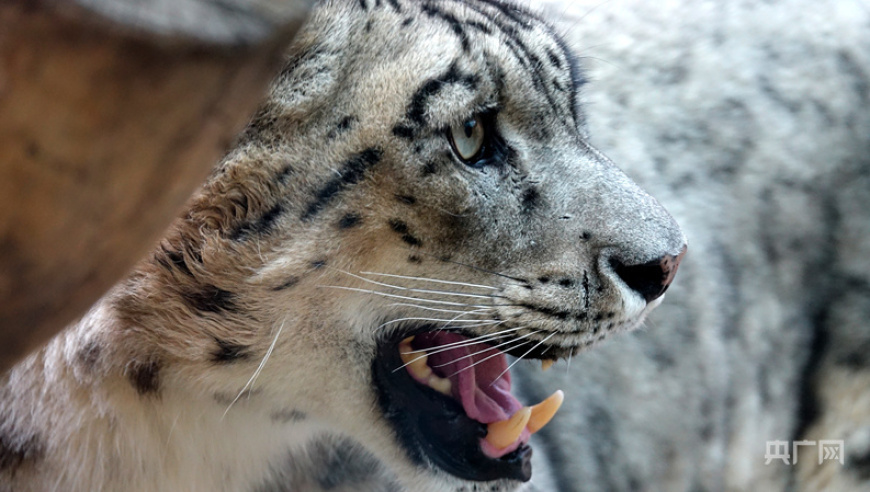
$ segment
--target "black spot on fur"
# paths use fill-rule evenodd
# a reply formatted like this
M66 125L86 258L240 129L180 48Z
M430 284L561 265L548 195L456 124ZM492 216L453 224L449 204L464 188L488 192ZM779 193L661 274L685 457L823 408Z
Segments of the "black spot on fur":
M434 174L438 171L439 167L439 163L433 160L427 162L422 169L422 173L424 177Z
M95 340L90 340L82 347L81 347L77 353L77 358L80 364L89 370L93 371L96 367L100 357L102 349L100 343Z
M408 261L413 264L422 264L422 260L419 256L413 255L408 256Z
M12 472L26 464L39 460L44 454L45 447L41 438L37 435L32 433L24 434L23 435L11 429L7 428L7 417L3 415L2 431L0 431L0 472Z
M293 287L299 283L299 278L295 277L291 277L281 284L277 286L272 288L273 291L277 291L284 290Z
M562 68L562 64L555 52L554 53L551 49L547 49L547 53L548 57L551 62L557 69L561 69Z
M571 287L574 285L574 281L572 279L568 278L564 278L559 280L559 285L566 288Z
M367 170L382 159L382 150L375 148L369 148L353 156L344 163L339 171L339 176L334 178L329 181L315 193L315 199L310 203L300 218L304 221L309 220L329 204L336 195L349 186L356 184L362 180Z
M412 196L408 195L398 195L399 194L395 195L395 197L398 201L404 204L409 205L414 205L416 202L416 198Z
M541 200L539 191L534 187L528 187L523 193L521 199L523 210L525 212L529 212L539 206Z
M409 234L404 234L406 235L402 235L401 239L406 243L412 246L419 246L422 244L421 240L420 240L414 236Z
M287 165L280 170L276 175L275 180L280 183L287 183L287 180L294 171L291 165Z
M415 134L415 130L411 127L406 125L398 124L392 128L392 133L397 137L410 140L414 138Z
M134 362L129 369L128 376L131 383L138 393L143 396L157 393L159 389L159 375L160 367L157 361L153 360L146 362Z
M407 224L400 220L396 219L392 219L388 222L392 230L400 234L404 234L408 233L408 228Z
M576 313L545 306L540 306L528 303L520 303L518 306L561 320L573 319L581 321L586 320L588 316L586 312L582 312Z
M498 10L515 24L524 29L528 29L531 28L531 22L528 20L529 14L522 10L510 4L506 4L496 0L480 0L483 2Z
M231 292L227 291L210 284L199 285L198 290L189 290L182 293L183 298L190 307L201 312L209 312L216 313L236 311L238 308L234 301L236 295Z
M218 349L211 354L213 362L223 364L230 363L242 359L247 359L250 355L250 353L246 351L250 348L243 345L235 344L231 342L219 339L215 339Z
M477 30L485 34L491 34L492 30L486 25L476 21L465 21L466 26L467 26Z
M258 218L252 221L243 224L237 227L235 231L230 235L231 239L238 241L246 239L253 235L263 235L269 233L273 227L276 221L284 211L284 203L277 203Z
M324 259L319 259L321 260L316 260L311 262L310 264L312 268L316 269L320 269L327 265L327 261Z
M298 422L306 419L308 417L305 413L295 409L281 409L270 414L270 418L273 422L285 424L292 422Z
M359 226L362 220L360 216L356 214L345 214L339 221L337 226L341 229L347 229Z
M466 85L469 89L474 90L478 84L476 75L462 74L454 62L444 74L436 78L430 79L424 83L414 94L406 110L406 118L420 127L426 123L426 111L430 99L435 96L446 86L454 84L461 84Z
M409 233L408 225L403 222L397 219L392 219L388 222L392 230L400 235L402 240L408 244L412 246L419 246L422 244L420 240Z
M540 283L545 284L549 282L551 278L544 276L541 277L539 277L538 280Z
M403 20L402 25L404 27L406 27L413 23L414 19L410 17Z
M589 241L592 237L592 236L591 232L587 231L583 231L579 237L579 239L585 242L585 241Z
M322 435L313 439L303 448L289 452L284 460L274 464L265 481L254 488L254 492L293 492L313 490L331 491L346 490L373 492L399 492L407 490L395 483L393 478L373 456L354 442L346 438L337 438L327 435Z
M401 8L398 2L398 0L388 0L388 2L391 6L397 13L401 13Z
M174 251L167 249L166 245L160 245L161 252L155 253L155 260L167 270L171 272L176 270L189 277L193 277L193 274L189 268L184 258L184 255L179 251Z
M316 479L319 486L326 490L336 489L344 484L363 483L371 478L374 470L379 466L371 457L359 455L354 449L348 446L336 446L328 449L323 446L313 446L308 448L314 462L321 464Z
M332 140L339 136L348 131L357 120L357 118L353 116L345 116L327 135L328 140Z
M583 308L585 309L589 307L590 283L588 272L584 271L582 280L581 285L582 286ZM608 320L614 316L614 312L609 312Z
M456 17L449 13L439 10L429 3L423 7L423 12L431 17L438 17L447 23L460 40L461 45L463 52L468 53L469 49L469 41L468 36L463 27L463 23L460 23Z

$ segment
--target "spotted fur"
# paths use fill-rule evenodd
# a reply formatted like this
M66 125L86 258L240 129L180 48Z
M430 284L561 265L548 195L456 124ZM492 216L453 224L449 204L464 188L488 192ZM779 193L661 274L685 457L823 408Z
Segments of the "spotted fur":
M477 336L508 330L534 356L570 357L612 334L636 328L658 303L622 272L680 255L686 238L669 214L589 144L577 92L585 82L576 58L545 21L525 8L495 0L334 0L322 2L290 50L285 68L250 124L152 254L77 323L9 374L0 406L0 483L9 490L93 490L278 491L299 489L413 491L483 490L508 492L524 486L514 478L476 482L452 476L403 439L379 402L373 383L373 361L382 342L418 319L450 324L433 306L458 308ZM485 151L477 160L460 157L450 143L450 128L477 117L487 132Z
M484 93L494 86L512 95L523 79L530 106L552 107L540 90L548 87L556 106L542 122L522 108L510 110L513 131L531 141L561 140L559 120L575 120L584 143L586 113L572 98L587 86L588 118L596 142L667 205L692 239L692 250L675 284L644 330L623 334L546 372L521 364L513 371L524 401L537 401L559 387L568 397L556 420L535 437L534 476L525 489L539 491L690 490L750 490L851 491L870 489L870 336L866 321L870 316L870 89L870 18L861 2L779 1L542 1L585 59L590 85L565 47L533 15L489 1L350 0L326 6L297 43L271 97L187 212L148 260L75 326L3 378L0 394L0 490L469 491L512 490L516 483L466 483L410 460L377 414L367 387L372 327L420 312L389 311L377 297L331 287L374 289L371 283L347 275L369 271L511 286L530 293L521 311L588 324L584 345L625 325L617 303L593 313L564 311L569 302L538 303L571 288L584 306L608 290L590 268L565 273L568 257L537 266L527 260L601 241L608 221L589 220L578 206L555 210L554 181L528 162L533 145L513 148L514 165L472 171L454 161L424 105L437 97ZM844 439L844 461L819 463L805 447L798 465L765 464L766 441ZM483 211L459 191L479 172L509 177L496 187L474 189L496 204ZM572 242L534 244L563 230L572 232ZM368 148L381 152L378 161L350 163ZM476 217L502 221L498 229L482 228ZM586 202L598 214L619 204ZM504 245L519 243L523 252L506 255ZM502 59L513 60L501 71L486 68ZM579 169L595 167L583 156Z

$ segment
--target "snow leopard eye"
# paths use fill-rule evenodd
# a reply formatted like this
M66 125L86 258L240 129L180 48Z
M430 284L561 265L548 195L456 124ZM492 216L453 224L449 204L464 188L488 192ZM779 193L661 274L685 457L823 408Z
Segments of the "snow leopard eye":
M476 115L457 125L452 125L450 129L449 136L453 149L456 154L463 162L471 164L479 158L484 147L484 142L487 137L484 123L481 115Z

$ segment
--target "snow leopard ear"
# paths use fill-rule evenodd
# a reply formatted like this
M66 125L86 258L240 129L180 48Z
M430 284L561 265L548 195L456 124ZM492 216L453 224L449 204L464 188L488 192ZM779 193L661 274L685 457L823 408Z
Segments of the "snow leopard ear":
M3 225L0 270L5 273L0 298L0 371L5 370L80 314L124 274L169 223L255 107L312 2L308 0L289 0L272 4L267 16L250 2L193 0L165 3L104 0L72 0L62 4L51 2L4 2L0 9L0 30L13 41L0 43L0 58L25 61L4 69L4 96L0 102L0 113L14 116L0 120L1 162L0 221Z

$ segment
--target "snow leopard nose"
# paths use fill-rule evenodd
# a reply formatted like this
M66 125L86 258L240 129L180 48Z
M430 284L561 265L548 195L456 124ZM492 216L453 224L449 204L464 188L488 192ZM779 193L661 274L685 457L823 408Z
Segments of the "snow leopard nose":
M672 282L681 261L688 247L684 245L678 255L667 254L657 259L644 263L632 265L626 265L614 257L610 259L611 268L624 283L633 290L639 293L648 303L662 296Z

